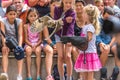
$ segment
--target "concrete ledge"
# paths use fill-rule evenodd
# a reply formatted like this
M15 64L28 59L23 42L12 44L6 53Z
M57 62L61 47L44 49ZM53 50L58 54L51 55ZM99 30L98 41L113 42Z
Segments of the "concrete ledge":
M17 60L15 59L13 54L11 54L10 53L9 58L8 72L9 78L11 80L16 80L17 72L17 65L16 67L17 63ZM108 61L106 65L108 72L108 77L111 76L114 66L115 66L114 61L114 57L111 57L114 55L109 55L109 57ZM46 76L45 61L45 57L44 53L40 56L42 57L41 60L42 58L41 63L41 76L42 80L45 80ZM36 80L36 73L35 58L37 56L33 55L32 55L31 70L32 75L33 79L34 80ZM24 59L23 68L22 77L23 75L23 80L27 79L26 78L26 59ZM75 72L73 68L73 76L74 80L78 80L78 73ZM57 65L57 54L55 54L53 58L53 67L56 63ZM95 72L95 78L96 80L100 80L100 72ZM0 53L0 72L2 72L2 67L1 60L2 56ZM119 76L117 80L120 80L120 73Z

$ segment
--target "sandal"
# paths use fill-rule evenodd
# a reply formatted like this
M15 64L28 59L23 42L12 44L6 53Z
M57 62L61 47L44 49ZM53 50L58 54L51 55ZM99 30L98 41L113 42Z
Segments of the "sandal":
M50 75L46 77L46 80L54 80L54 78Z

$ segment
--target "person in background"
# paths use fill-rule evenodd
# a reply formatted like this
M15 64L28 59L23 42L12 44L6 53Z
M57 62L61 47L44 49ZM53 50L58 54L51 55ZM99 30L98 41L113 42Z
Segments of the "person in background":
M76 17L74 28L74 35L76 36L80 36L82 30L82 26L86 25L85 24L84 20L83 19L83 9L86 3L85 4L84 0L76 0L75 3ZM72 50L72 54L74 63L75 62L79 54L79 50L75 47L73 45ZM80 73L79 76L80 79L82 79L82 73Z
M2 4L2 7L5 8L11 5L12 4L12 0L1 0Z
M103 0L105 6L110 6L114 11L114 15L120 18L120 8L115 4L116 2L116 0Z
M95 0L94 4L95 2L95 6L97 6L100 12L100 17L103 17L101 15L103 14L104 10L104 5L103 0Z
M47 51L46 50L52 49L52 54L46 53L46 63L46 67L47 75L46 80L54 80L51 74L52 70L52 66L53 62L52 63L53 57L53 53L56 53L57 52L56 47L55 34L55 32L48 40L44 40L43 43L44 47L43 48L45 52ZM54 10L55 6L58 6L60 2L60 0L51 0L49 4L50 6L50 13L47 14L47 16L52 17L50 18L54 19ZM45 38L49 38L47 37L51 35L51 34L54 30L54 28L51 28L47 27L49 28L46 27L43 31L43 33L45 37ZM45 35L47 34L48 32L48 35ZM49 60L49 64L48 62Z
M102 27L104 23L104 20L108 19L109 17L114 15L114 11L111 7L107 6L108 7L105 7L103 12L101 16L103 17L99 18L99 19L101 26L101 30L100 34L96 37L96 42L98 54L100 55L100 60L102 64L102 67L100 71L101 72L100 79L100 80L107 79L107 68L105 66L106 63L108 58L109 53L113 52L112 53L116 56L116 52L115 54L116 51L114 46L115 42L115 37L110 35L111 34L107 34L104 32ZM119 72L118 67L117 68L118 64L116 67L114 67L112 75L113 74L111 77L116 80L117 77ZM120 61L116 61L119 59L116 60L117 57L115 57L115 64L119 62ZM115 75L117 76L112 76Z
M13 0L12 3L17 9L17 14L19 18L23 20L24 24L26 22L27 10L30 8L26 5L28 4L25 4L24 0Z
M64 36L73 36L74 34L74 27L75 19L76 15L75 17L75 13L73 9L73 8L75 1L76 0L62 0L61 3L62 4L58 7L55 7L54 19L56 20L62 17L64 18L62 19L64 24L62 29L57 32L55 36L56 44L58 55L58 69L60 77L60 80L65 80L64 74L64 70L63 66L64 62L65 61L67 65L67 80L72 80L72 66L73 68L71 56L72 47L71 43L63 44L60 40L61 37Z
M3 17L5 16L6 10L7 7L12 4L12 0L0 0L0 16Z
M17 10L16 7L11 5L7 7L6 13L6 17L1 20L1 29L6 36L10 36L15 38L16 40L17 42L18 40L18 46L22 47L22 24L23 26L22 21L23 20L16 18L17 16L17 12L16 14ZM7 46L5 43L5 39L2 35L2 46L3 44L2 51L2 66L4 74L6 74L8 78L8 76L7 72L8 70L8 56L10 51L11 51ZM23 59L19 59L21 60L17 60L18 68L18 72L17 79L15 80L22 80L22 73ZM18 28L18 35L16 35L17 33L15 33L15 27L19 27ZM17 25L15 26L15 21Z
M36 68L37 80L41 80L40 77L40 70L41 56L41 46L40 46L42 42L42 32L40 32L32 33L30 30L31 25L39 16L39 15L36 9L34 8L30 8L28 11L26 20L27 20L26 24L24 25L25 39L25 50L26 54L27 66L27 80L33 80L31 74L31 58L32 52L34 52L36 56Z
M99 20L98 19L99 15L99 11L97 7L92 5L93 4L90 4L84 7L84 21L87 23L83 26L82 27L82 31L80 36L85 37L87 38L88 42L88 47L86 51L85 49L85 52L80 50L79 55L76 61L74 68L76 71L77 72L82 72L84 73L83 78L83 80L94 80L94 73L95 71L99 71L101 67L101 63L97 54L97 48L95 43L96 39L96 35L99 34L100 30ZM86 64L85 62L86 60Z
M29 6L31 7L35 7L38 11L40 15L40 17L41 17L49 13L50 11L49 4L50 0L26 0L26 1L28 5Z

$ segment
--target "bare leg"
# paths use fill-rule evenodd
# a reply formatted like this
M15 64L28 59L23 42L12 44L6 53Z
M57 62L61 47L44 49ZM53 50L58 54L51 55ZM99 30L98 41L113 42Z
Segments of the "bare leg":
M18 65L18 74L21 75L22 75L22 71L23 63L23 59L17 61Z
M72 47L72 51L73 61L75 62L78 56L79 52L77 48L76 47Z
M40 46L38 47L37 47L35 51L36 57L36 69L37 77L41 76L40 75L40 70L41 58L41 50Z
M26 46L25 52L26 50L26 55L27 67L27 76L30 77L31 77L31 60L32 48L28 46L27 48Z
M58 69L60 76L60 80L64 80L62 79L64 76L64 67L63 69L64 60L63 51L64 47L62 43L60 42L59 41L56 45L58 53Z
M111 50L112 50L113 54L114 52L115 59L114 57L115 61L115 65L119 67L120 67L120 59L118 59L117 54L117 49L116 45L114 45Z
M88 78L87 76L88 79L86 80L94 80L94 72L88 72Z
M65 54L65 59L67 66L67 78L71 78L67 80L71 80L72 76L72 62L71 55L72 45L66 44L65 47L65 52L66 56Z
M53 62L53 51L52 47L48 46L50 45L45 45L47 46L44 48L44 50L46 54L45 63L46 61L46 71L48 76L51 75L51 71Z
M7 47L3 47L2 50L2 64L3 72L6 73L7 73L8 67L8 59L9 49Z

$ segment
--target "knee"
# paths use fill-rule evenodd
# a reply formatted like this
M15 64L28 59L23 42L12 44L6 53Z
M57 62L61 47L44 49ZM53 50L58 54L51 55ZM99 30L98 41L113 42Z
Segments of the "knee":
M67 54L69 55L66 55L66 60L68 60L66 61L71 60L71 54Z
M44 50L46 54L53 55L53 49L50 47L46 47Z
M32 52L32 48L31 47L27 47L25 50L26 54L26 56L31 56Z
M6 47L2 47L2 56L8 56L9 52L9 51Z
M28 46L28 48L27 46L25 50L26 52L27 53L31 53L32 52L32 48Z
M58 55L58 60L60 61L64 60L64 59L63 55Z

